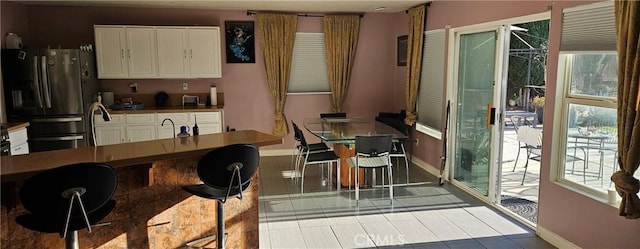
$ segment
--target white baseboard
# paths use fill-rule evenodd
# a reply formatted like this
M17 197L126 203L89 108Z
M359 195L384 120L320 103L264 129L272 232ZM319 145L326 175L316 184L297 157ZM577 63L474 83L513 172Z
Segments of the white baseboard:
M558 248L576 249L580 249L580 247L567 240L560 236L554 233L539 225L537 225L537 230L536 232L539 237L548 242L554 246Z
M411 159L412 163L418 166L426 171L431 174L437 177L440 176L440 172L439 169L438 169L416 157L411 157Z
M259 152L260 152L260 156L290 156L293 154L294 150L295 149L260 149Z

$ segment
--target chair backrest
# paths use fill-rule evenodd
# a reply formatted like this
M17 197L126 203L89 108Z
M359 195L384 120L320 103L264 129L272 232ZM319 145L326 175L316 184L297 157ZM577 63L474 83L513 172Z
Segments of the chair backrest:
M303 132L296 124L292 122L294 130L294 136L296 140L300 142L300 145L304 147L308 147L308 144L305 137L304 136Z
M81 163L71 165L63 166L41 172L26 180L20 191L20 198L24 207L33 214L38 215L44 215L44 217L57 217L64 218L69 207L70 199L62 196L62 193L71 189L77 189L81 193L82 203L87 213L92 213L110 201L114 194L117 187L117 176L115 170L109 165L102 163ZM81 215L79 208L73 208L72 216Z
M257 170L259 162L259 153L256 146L248 144L233 144L213 150L205 155L198 163L197 172L201 180L207 185L214 188L223 189L228 189L231 182L231 188L240 188L251 182L251 179ZM240 181L239 183L236 176L234 176L234 170L237 165L240 169Z
M296 123L295 124L292 120L292 126L294 130L294 138L296 141L300 141L300 130Z
M338 113L321 113L320 116L322 118L346 118L347 116L347 114L342 112Z
M536 147L541 146L542 144L542 131L531 127L523 126L525 127L520 127L517 134L517 140L531 146Z
M392 135L375 135L373 136L356 136L355 141L355 150L358 155L372 156L376 156L383 155L390 152L392 148Z

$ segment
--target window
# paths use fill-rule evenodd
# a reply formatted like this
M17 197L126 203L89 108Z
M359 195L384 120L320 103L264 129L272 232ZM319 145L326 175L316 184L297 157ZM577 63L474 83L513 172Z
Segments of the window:
M565 184L602 199L606 198L607 189L613 186L610 177L617 168L617 58L615 43L614 10L612 2L602 2L594 4L565 9L564 14L560 56L559 55L558 85L564 88L558 93L562 114L562 135L557 137L560 141L560 150L554 150L558 155L558 181Z
M442 107L444 92L444 72L445 46L446 30L440 29L425 32L421 73L417 104L417 120L416 129L421 132L439 139L442 137Z
M617 78L617 55L613 53L585 53L580 54L562 54L565 66L565 73L564 82L565 88L563 104L564 124L563 145L565 157L560 157L564 166L559 175L562 179L584 187L604 194L611 185L610 175L617 169Z
M288 88L288 93L325 93L330 92L328 73L326 62L324 33L304 33L298 32L295 39L292 58L292 63Z

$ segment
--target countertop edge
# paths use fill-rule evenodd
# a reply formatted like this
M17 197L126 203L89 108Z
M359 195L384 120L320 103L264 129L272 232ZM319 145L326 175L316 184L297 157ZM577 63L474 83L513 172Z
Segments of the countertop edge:
M84 162L97 162L110 164L115 168L131 166L149 163L156 161L195 157L199 157L214 149L233 144L253 144L257 146L264 146L281 144L283 138L252 130L239 131L179 138L172 138L130 143L102 146L39 152L16 156L1 156L0 174L2 182L18 179L42 171L66 165Z

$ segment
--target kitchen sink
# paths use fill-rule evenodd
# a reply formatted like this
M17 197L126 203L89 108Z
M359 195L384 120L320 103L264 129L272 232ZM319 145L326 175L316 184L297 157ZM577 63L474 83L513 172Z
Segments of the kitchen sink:
M113 110L143 110L144 108L144 104L142 103L135 103L133 104L114 104L109 107Z

